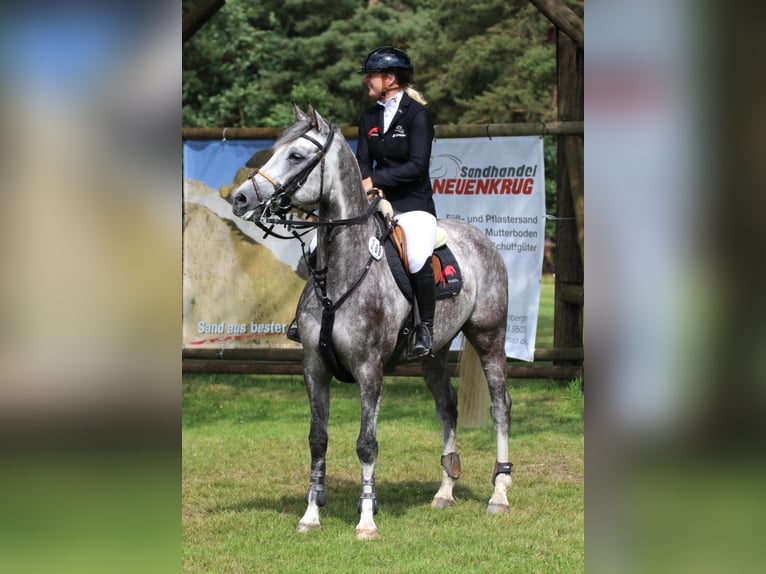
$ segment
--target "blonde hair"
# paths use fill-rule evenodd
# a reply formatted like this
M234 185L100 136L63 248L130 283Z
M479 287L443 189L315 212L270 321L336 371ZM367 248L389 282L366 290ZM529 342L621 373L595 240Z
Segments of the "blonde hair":
M405 87L405 91L410 98L423 105L427 105L427 102L422 94L414 88L409 85Z

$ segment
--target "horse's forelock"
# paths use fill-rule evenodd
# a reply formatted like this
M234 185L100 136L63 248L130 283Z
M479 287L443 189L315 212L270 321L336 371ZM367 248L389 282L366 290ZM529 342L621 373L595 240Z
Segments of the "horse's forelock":
M310 131L313 127L309 119L302 119L286 129L280 136L275 143L275 147L288 143L297 139Z

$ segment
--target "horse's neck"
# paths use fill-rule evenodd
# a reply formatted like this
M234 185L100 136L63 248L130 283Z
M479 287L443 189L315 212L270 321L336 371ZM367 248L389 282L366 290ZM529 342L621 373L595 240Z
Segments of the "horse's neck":
M374 217L371 215L361 222L349 225L323 227L319 229L317 238L318 258L317 264L321 267L327 267L328 285L333 285L342 290L360 274L364 268L370 255L368 248L369 238L376 235L376 225L374 221ZM332 206L319 214L324 218L335 220L355 218L365 214L369 206L363 197L361 201L356 201L351 204L344 202L333 202Z
M363 221L354 224L318 228L318 263L320 268L327 267L328 287L332 286L338 291L343 291L362 273L370 255L368 248L369 237L376 235L376 224L373 216L368 216ZM328 165L327 173L332 175L329 179L324 202L320 204L320 219L336 221L352 219L365 215L370 207L363 189L360 174L356 158L343 141L332 163Z

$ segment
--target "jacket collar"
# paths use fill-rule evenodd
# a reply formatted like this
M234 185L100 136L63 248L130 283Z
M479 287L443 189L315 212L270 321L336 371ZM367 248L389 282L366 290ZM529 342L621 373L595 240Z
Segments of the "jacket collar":
M408 94L403 90L401 94L398 108L396 113L389 126L389 130L407 113L409 106L412 100ZM381 134L384 133L384 104L376 103L378 114L378 124Z

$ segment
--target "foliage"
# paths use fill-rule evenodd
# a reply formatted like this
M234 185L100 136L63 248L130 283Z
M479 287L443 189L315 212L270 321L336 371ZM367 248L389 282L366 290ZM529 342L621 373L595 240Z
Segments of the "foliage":
M290 122L289 105L292 100L304 106L310 102L336 123L355 126L362 109L370 104L356 72L367 52L378 45L391 44L406 49L414 61L416 86L429 101L436 123L474 123L551 120L555 118L555 44L552 24L526 0L404 0L367 2L356 0L341 0L331 3L308 0L266 1L230 0L183 47L183 126L193 127L238 126L248 127L283 126ZM567 3L581 15L582 0L571 0Z

